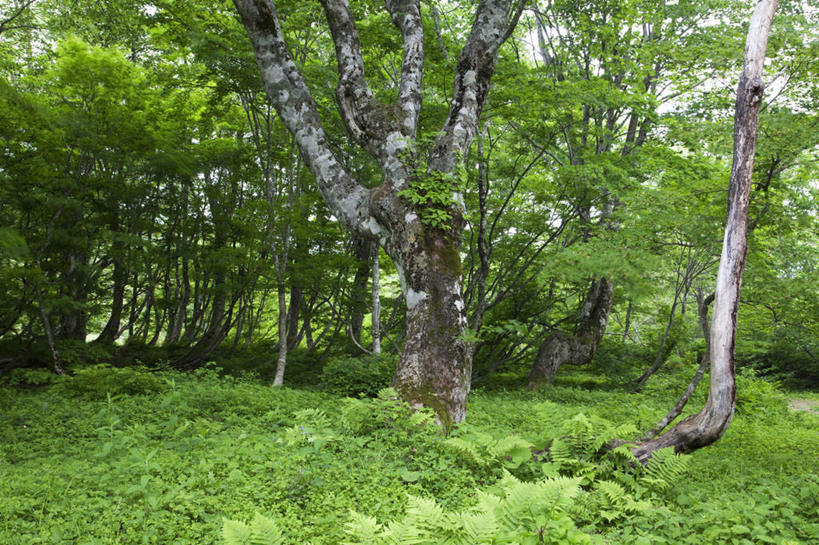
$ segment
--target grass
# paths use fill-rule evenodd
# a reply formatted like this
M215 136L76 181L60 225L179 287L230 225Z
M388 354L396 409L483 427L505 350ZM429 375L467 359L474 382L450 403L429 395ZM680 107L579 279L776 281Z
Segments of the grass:
M475 467L448 446L435 428L392 402L356 401L316 391L271 388L249 379L220 378L210 369L191 375L92 366L73 378L56 380L32 371L0 388L0 543L8 545L146 543L177 544L219 544L223 518L246 520L256 511L277 519L288 543L336 544L346 540L344 526L353 510L386 522L402 515L407 493L436 499L446 510L462 509L475 503L475 490L491 487L504 474L501 467ZM591 518L577 523L605 543L742 543L819 543L819 457L819 415L788 411L786 395L759 378L740 376L738 408L733 424L717 444L692 454L688 473L668 490L650 492L651 509L623 515L613 522ZM499 436L514 434L536 444L554 436L563 423L579 413L643 427L651 426L673 402L685 377L658 376L642 394L634 395L599 385L589 390L577 384L595 383L595 378L576 371L560 379L555 387L532 393L513 388L476 390L470 397L467 429ZM703 402L701 397L690 402L696 408Z

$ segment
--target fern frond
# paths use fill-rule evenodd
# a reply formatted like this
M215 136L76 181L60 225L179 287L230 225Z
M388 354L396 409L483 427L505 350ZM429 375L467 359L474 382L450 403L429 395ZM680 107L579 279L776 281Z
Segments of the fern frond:
M350 519L345 525L345 533L349 536L356 538L356 541L350 542L344 542L343 545L355 545L358 543L365 543L371 545L377 543L377 537L381 530L381 524L377 523L376 518L363 515L355 512L350 512Z
M244 522L231 520L223 518L222 535L226 545L250 545L251 530L249 525L245 524Z
M256 513L250 523L250 534L249 543L252 545L280 545L282 542L282 534L278 525L275 521L260 514Z
M435 500L409 495L406 513L406 521L432 533L445 525L445 515L443 510Z
M477 512L473 513L460 513L460 524L469 538L469 544L488 544L494 542L494 538L498 533L500 529L500 525L493 512Z
M389 523L385 530L385 534L386 542L392 545L418 545L424 542L420 529L406 521L394 521Z
M675 454L673 447L668 447L654 452L649 462L645 467L643 476L641 482L654 488L660 491L664 491L670 489L674 483L684 476L687 473L690 460L690 456Z

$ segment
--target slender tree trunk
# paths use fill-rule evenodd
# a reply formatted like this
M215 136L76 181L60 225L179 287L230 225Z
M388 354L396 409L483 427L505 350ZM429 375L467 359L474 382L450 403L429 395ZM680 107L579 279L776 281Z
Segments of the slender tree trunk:
M362 326L367 307L367 286L370 273L370 266L369 262L372 251L371 252L372 241L362 237L354 236L352 242L353 250L352 252L357 261L357 265L351 289L350 328L353 339L360 344L361 341Z
M613 301L613 284L604 276L593 282L585 300L580 321L574 335L570 336L562 332L558 332L550 336L540 347L529 377L529 388L534 389L543 384L552 384L557 370L564 364L580 365L589 362L595 354L605 332L609 315Z
M371 323L372 341L372 350L373 354L381 354L381 335L380 328L381 312L380 291L379 246L374 244L372 247L372 315Z
M52 356L53 370L57 375L65 375L65 370L57 349L51 324L45 309L42 293L39 282L35 288L39 311L43 326L50 352Z
M622 336L622 340L624 343L627 339L630 326L632 310L633 310L633 301L629 298L626 314L624 328Z
M657 372L665 360L665 348L672 328L674 323L675 315L679 300L680 295L679 291L675 291L674 299L670 311L668 320L656 352L654 361L651 367L644 372L638 379L635 387L631 393L639 393L652 375Z
M286 365L287 351L287 308L286 291L284 279L280 274L277 286L278 302L278 336L279 334L277 365L273 385L282 387Z
M489 275L490 253L487 242L487 227L488 219L487 200L489 189L489 181L486 163L483 152L483 145L482 138L479 138L477 143L478 159L478 190L480 218L477 239L477 249L479 261L476 283L476 301L475 310L472 318L473 328L476 335L480 333L486 308L486 281ZM473 357L478 346L473 345Z
M734 124L734 154L729 189L729 197L724 240L717 277L712 324L710 332L711 364L709 396L703 409L697 414L685 419L662 435L639 445L632 450L640 461L647 461L655 450L666 447L674 447L677 452L689 452L711 444L718 440L730 424L734 414L736 395L734 364L734 348L740 287L747 249L747 217L756 143L759 111L764 90L762 73L769 32L778 0L759 0L751 18L745 52L745 59L738 86Z

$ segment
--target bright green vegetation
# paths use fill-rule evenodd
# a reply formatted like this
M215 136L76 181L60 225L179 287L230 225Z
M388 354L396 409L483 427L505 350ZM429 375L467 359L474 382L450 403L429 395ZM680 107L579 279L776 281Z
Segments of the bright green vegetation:
M64 379L40 371L15 372L0 389L0 542L4 544L223 543L223 520L250 521L256 512L268 519L269 543L442 543L448 534L454 543L814 543L819 537L819 425L819 415L787 410L788 396L769 383L747 375L740 375L738 410L730 429L717 444L681 459L665 453L663 462L646 470L630 467L625 449L606 450L604 441L655 423L686 381L683 376L659 375L642 394L632 395L589 374L565 374L554 388L535 393L498 389L477 390L471 395L468 424L445 439L426 413L412 413L384 392L376 399L352 399L310 389L275 389L248 378L221 377L210 367L191 374L91 365ZM239 541L244 527L236 521L224 526L224 536ZM531 457L529 449L542 450L552 440L550 452ZM496 535L497 541L470 539L470 535Z

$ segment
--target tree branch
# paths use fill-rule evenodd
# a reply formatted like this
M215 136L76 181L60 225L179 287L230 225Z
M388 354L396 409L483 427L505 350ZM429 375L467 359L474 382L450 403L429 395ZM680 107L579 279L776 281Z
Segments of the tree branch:
M268 97L287 128L295 138L303 158L310 169L325 200L333 212L345 225L363 234L374 235L380 230L369 215L370 191L358 183L343 167L333 153L330 147L310 91L287 50L279 22L275 5L272 0L234 0L234 4L249 35Z
M494 71L499 49L503 42L511 33L522 11L521 3L511 0L481 0L467 41L460 53L455 77L452 103L447 120L439 136L436 140L429 163L430 169L442 172L452 172L458 162L465 154L477 129L477 125L489 88L489 84Z
M24 13L25 10L33 4L37 0L26 0L18 6L16 10L12 12L9 16L4 19L0 20L0 34L5 31L17 28L34 28L36 27L25 25L19 25L14 27L10 27L9 24Z
M395 25L401 30L404 42L402 67L398 103L403 115L401 122L402 132L407 137L415 139L422 101L422 72L425 54L424 45L424 34L419 2L418 0L385 0L385 3Z
M360 143L366 147L373 143L374 129L364 113L373 107L374 97L365 78L360 39L347 0L321 0L334 42L338 68L339 80L336 92L336 96L342 118L351 135Z

